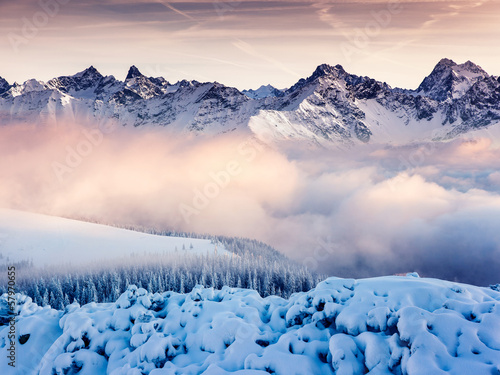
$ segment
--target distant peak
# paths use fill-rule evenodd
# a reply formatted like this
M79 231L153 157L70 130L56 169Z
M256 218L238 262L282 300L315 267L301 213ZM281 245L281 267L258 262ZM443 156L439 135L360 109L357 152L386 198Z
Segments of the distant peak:
M481 67L469 60L464 63L460 64L455 63L452 59L442 58L434 68L433 73L438 73L440 74L445 73L447 74L452 71L459 75L465 71L486 76L488 75Z
M266 85L261 85L258 89L254 90L253 89L245 90L242 91L245 95L253 99L260 99L268 97L280 97L284 95L283 91L280 90L269 84Z
M328 64L319 64L321 65L317 66L316 71L321 72L327 72L334 68Z
M76 74L75 73L75 77L98 77L98 78L102 77L102 76L98 70L93 66L90 66L90 67Z
M9 89L10 87L9 83L4 79L5 78L0 77L0 94L1 94Z
M341 73L345 73L345 71L342 66L338 64L334 66L333 66L326 64L320 64L316 69L313 74L314 77L322 76Z
M134 64L133 66L131 66L128 72L126 79L127 80L142 76L142 74L139 70Z
M336 80L337 79L345 79L348 74L341 65L338 64L334 66L327 64L320 64L315 70L312 75L305 79L301 78L297 83L286 90L285 92L292 92L301 88L308 84L316 81L320 78L324 77Z
M464 63L460 64L455 63L453 60L446 58L442 58L438 63L434 69L441 71L445 69L449 68L455 71L467 71L475 73L486 73L481 67L469 60Z
M452 60L447 58L442 58L438 63L436 66L443 66L450 67L458 65Z
M90 67L83 71L83 73L85 73L89 75L101 75L97 69L93 66L91 65Z
M469 60L464 63L459 65L458 66L458 67L469 72L475 73L477 74L488 75L481 67L474 63Z
M450 59L445 58L440 60L433 70L430 75L425 78L417 89L417 92L421 93L435 100L442 101L449 99L456 99L462 97L465 93L477 80L488 77L488 74L481 68L470 61L460 64L456 63Z

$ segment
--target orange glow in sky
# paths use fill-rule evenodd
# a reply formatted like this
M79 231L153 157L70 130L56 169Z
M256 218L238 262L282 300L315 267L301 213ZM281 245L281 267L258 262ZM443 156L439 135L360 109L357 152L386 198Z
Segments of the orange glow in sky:
M248 1L242 0L182 1L70 0L23 0L14 2L0 2L0 75L12 83L34 78L45 80L61 75L70 75L93 65L105 75L112 74L123 81L129 66L136 65L147 76L163 76L172 83L184 78L202 81L216 81L242 89L255 88L269 83L279 88L289 87L302 77L308 76L320 63L341 64L350 73L369 76L398 87L415 88L441 58L447 57L459 62L471 60L491 74L498 74L500 29L498 25L500 10L500 1L348 1Z

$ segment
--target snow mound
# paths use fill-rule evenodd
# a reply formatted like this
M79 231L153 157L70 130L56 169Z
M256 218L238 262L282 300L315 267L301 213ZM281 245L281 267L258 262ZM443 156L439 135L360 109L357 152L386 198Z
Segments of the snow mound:
M75 302L63 311L37 307L29 298L19 295L16 309L19 340L17 347L17 369L9 367L5 356L0 356L0 373L5 374L135 374L246 374L343 374L500 374L500 293L490 289L407 275L358 280L329 278L308 292L295 294L288 300L277 297L262 298L253 290L227 288L217 290L197 286L188 294L173 293L151 294L144 289L131 286L113 303L79 305ZM0 348L6 351L8 327L4 325L0 330ZM5 294L0 300L3 314L7 306Z

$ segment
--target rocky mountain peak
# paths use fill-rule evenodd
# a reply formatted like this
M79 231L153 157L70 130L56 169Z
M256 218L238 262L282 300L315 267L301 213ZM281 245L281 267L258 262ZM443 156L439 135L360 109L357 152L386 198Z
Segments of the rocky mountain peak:
M286 89L286 93L290 93L295 91L299 89L322 78L339 79L345 79L348 74L346 72L341 65L337 65L333 66L326 64L320 64L315 70L312 75L305 79L303 78L301 79L294 85L287 90Z
M450 59L445 58L440 60L433 70L430 75L425 78L417 89L417 93L438 101L444 101L450 99L457 99L461 97L478 81L489 76L484 70L477 65L469 61L459 65Z
M96 80L103 78L101 74L94 66L90 66L90 67L78 73L73 76L75 78L82 78Z
M91 66L86 69L71 76L61 76L53 79L47 82L48 86L69 94L74 95L77 93L81 92L98 87L104 78L104 77L95 67Z
M140 97L144 99L148 99L153 97L162 95L168 84L166 80L158 78L147 77L141 73L137 67L133 65L129 70L125 82L127 89L138 95Z
M128 73L126 77L126 81L134 78L143 76L143 75L135 65L134 65L130 67Z
M435 69L439 67L450 67L458 65L452 60L447 58L443 58L436 64Z
M259 87L259 88L255 90L251 89L242 91L245 95L252 99L260 99L270 97L280 97L284 95L283 91L279 90L272 86L273 85L267 84L269 85L263 85Z
M0 77L0 94L4 93L6 91L10 88L10 85L4 78Z
M465 75L480 76L481 78L485 78L489 76L489 74L485 71L478 65L468 60L468 61L453 68L454 71L459 74Z
M321 64L315 70L310 78L314 79L323 76L332 76L336 78L337 78L346 73L342 66L338 64L334 66L333 66L326 64Z

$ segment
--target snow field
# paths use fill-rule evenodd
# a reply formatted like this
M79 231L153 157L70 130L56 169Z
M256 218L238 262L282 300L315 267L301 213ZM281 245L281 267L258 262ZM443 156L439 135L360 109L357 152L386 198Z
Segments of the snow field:
M0 263L4 263L8 260L9 264L23 261L32 260L35 267L40 267L56 265L80 265L92 262L106 261L135 255L173 253L177 252L202 255L215 252L215 244L207 239L198 239L155 235L97 224L57 217L0 208L0 253L3 257ZM217 254L229 254L222 245L218 245Z
M19 295L17 328L25 343L18 345L18 364L24 367L23 373L56 374L152 374L281 374L285 375L324 374L477 374L500 374L500 293L489 289L431 279L393 276L359 280L330 278L308 292L293 294L289 300L276 297L261 298L255 291L225 287L219 290L197 286L190 293L180 294L171 292L151 294L144 289L131 286L113 303L79 305L74 303L62 311L39 307L28 298ZM5 356L0 356L0 369L3 374L15 373L7 365ZM7 329L5 325L0 331L0 348L5 348Z

